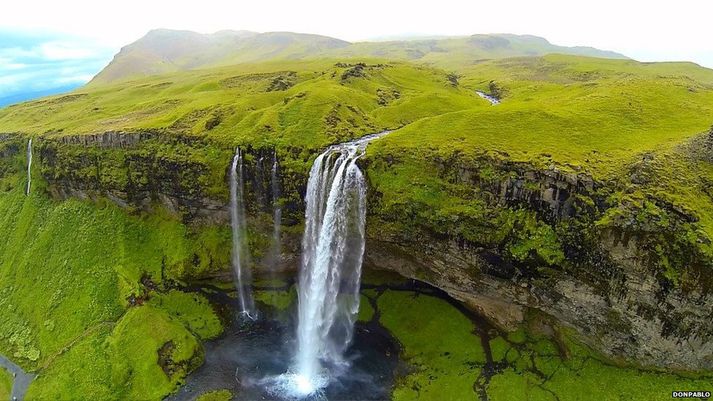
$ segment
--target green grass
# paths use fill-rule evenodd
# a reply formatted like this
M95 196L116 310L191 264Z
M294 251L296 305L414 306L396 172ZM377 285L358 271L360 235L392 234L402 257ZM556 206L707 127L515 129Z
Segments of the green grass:
M171 134L206 136L222 142L258 145L272 144L312 149L386 128L394 128L421 118L482 105L471 91L450 86L443 71L399 63L380 66L372 65L366 69L366 77L343 80L342 76L350 67L336 67L336 61L278 62L185 72L110 85L97 85L81 89L74 94L13 106L0 110L0 131L19 132L31 135L45 134L56 135L81 134L118 130L168 129ZM267 91L271 81L287 71L297 71L295 85L284 91ZM398 94L383 105L379 104L379 91ZM213 118L220 123L208 129L205 124Z
M189 369L195 368L201 360L202 355L198 341L181 322L181 317L172 316L162 310L148 306L130 309L116 324L102 325L78 341L56 359L30 386L27 396L28 400L49 400L64 399L91 394L95 399L110 400L131 399L160 400L180 383ZM160 351L165 348L168 362L161 361L167 370L159 365Z
M11 374L3 368L0 368L0 400L10 400L12 390L13 382L13 378Z
M169 215L133 216L108 203L93 203L76 200L53 201L41 194L43 183L39 179L32 196L24 196L22 176L11 174L1 178L2 186L10 189L0 191L0 236L7 239L0 244L0 352L28 370L40 373L28 391L28 399L43 400L66 399L69 395L82 396L90 394L98 399L161 399L178 385L189 371L203 361L199 340L215 337L222 332L222 324L204 296L177 291L157 292L143 285L148 278L161 291L163 277L174 278L181 276L183 267L191 264L204 245L200 235L194 237L188 228ZM127 309L130 297L145 305ZM161 348L165 360L158 362Z
M486 90L488 81L493 80L507 90L502 104L495 107L473 108L424 119L392 134L375 144L369 151L375 153L400 151L418 155L433 153L446 156L459 151L467 156L486 155L502 157L505 152L509 160L529 162L543 168L553 163L561 168L587 172L598 178L615 173L637 153L669 147L708 129L713 122L713 71L695 67L689 64L645 64L622 60L610 60L554 55L540 58L528 58L486 62L471 68L465 73L464 86Z

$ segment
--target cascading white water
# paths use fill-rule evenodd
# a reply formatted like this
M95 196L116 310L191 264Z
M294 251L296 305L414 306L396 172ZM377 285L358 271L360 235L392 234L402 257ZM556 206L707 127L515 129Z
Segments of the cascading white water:
M501 101L493 96L487 94L481 91L476 91L477 94L482 98L490 102L492 106L498 105L502 102Z
M280 261L281 245L281 226L282 210L279 202L280 192L280 186L278 180L278 162L276 149L273 154L273 163L271 173L272 207L273 205L273 232L271 256L272 256L272 263L276 264Z
M29 196L31 188L31 175L32 155L33 157L32 150L32 138L30 138L28 142L27 150L26 155L27 153L27 176L26 195Z
M365 241L366 187L364 177L356 162L363 154L368 142L389 133L385 132L343 144L333 146L317 157L311 169L307 186L305 229L302 247L302 263L299 280L298 309L297 351L293 368L278 380L278 387L290 396L305 397L328 385L334 369L347 366L343 356L352 339L354 323L359 307L359 290Z
M232 264L234 272L234 277L239 299L241 314L251 319L256 319L256 315L251 286L250 261L246 240L245 210L243 192L243 162L241 150L238 147L232 162L230 181L230 206L232 237Z

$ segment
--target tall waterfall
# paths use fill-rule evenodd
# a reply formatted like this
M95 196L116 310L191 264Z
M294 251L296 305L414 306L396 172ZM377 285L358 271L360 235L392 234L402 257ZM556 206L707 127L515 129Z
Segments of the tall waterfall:
M32 156L33 158L32 149L32 138L30 138L28 142L26 154L27 156L27 176L26 195L29 196L31 188L31 174Z
M243 162L241 150L237 148L232 163L230 179L230 206L232 237L232 264L234 272L235 283L238 293L239 301L242 314L253 320L256 318L255 308L251 288L250 260L249 253L246 242L246 237L245 210L243 192Z
M280 186L278 180L278 163L276 149L273 154L273 160L271 172L271 185L272 195L273 217L273 234L271 250L272 263L275 264L279 263L281 250L281 228L282 210L279 202L280 192Z
M308 395L329 384L330 369L346 365L342 355L352 340L354 322L359 308L359 291L362 261L365 245L366 187L363 175L356 162L363 154L368 142L386 134L386 132L365 137L355 141L333 146L317 157L311 169L307 186L305 229L302 247L302 263L299 280L298 307L297 353L291 379L293 390L299 395Z

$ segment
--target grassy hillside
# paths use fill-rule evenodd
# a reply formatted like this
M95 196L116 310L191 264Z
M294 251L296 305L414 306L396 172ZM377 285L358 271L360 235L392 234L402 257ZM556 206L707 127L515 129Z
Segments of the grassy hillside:
M102 132L113 130L165 130L171 134L206 136L231 143L248 142L254 145L269 143L314 148L387 128L396 128L424 117L487 105L472 91L453 86L443 71L399 63L344 64L334 61L288 62L238 66L202 71L183 72L119 84L87 87L67 95L9 107L0 111L0 132L21 132L29 134L69 135Z
M184 265L192 264L196 255L202 253L199 243L181 223L166 216L142 217L130 216L113 205L99 205L73 200L55 203L42 194L42 183L39 179L36 194L24 196L24 176L4 170L0 177L0 236L5 239L0 247L0 352L30 371L41 374L30 387L27 399L36 400L65 399L68 394L91 394L98 399L161 399L175 387L189 370L201 362L202 354L199 341L220 334L222 326L211 306L201 296L168 289L165 278L179 278ZM18 157L14 171L21 172L21 161Z
M410 61L452 69L458 69L475 64L479 60L521 56L537 56L554 53L614 58L626 58L620 54L586 47L568 47L553 45L543 38L527 35L495 34L425 40L404 40L400 41L351 43L325 36L284 32L259 33L244 31L223 31L207 35L192 32L161 29L151 31L144 37L121 49L112 62L93 79L92 84L108 83L149 76L194 69L248 63L326 58L372 58Z
M537 58L522 58L484 62L463 73L463 86L490 92L491 81L502 94L503 103L496 107L472 108L423 119L397 132L380 142L378 146L402 148L412 154L434 148L444 155L457 150L466 153L496 154L504 151L510 160L532 162L543 167L553 164L573 170L586 172L600 179L619 169L635 155L673 146L708 129L713 121L713 71L683 63L663 63L649 64L623 60L612 60L554 55Z
M704 202L708 170L684 149L692 138L708 129L713 122L713 71L688 63L651 63L559 55L484 61L456 75L437 69L404 63L318 61L278 62L175 73L118 84L96 85L65 95L0 109L0 132L20 132L30 135L72 135L119 130L123 131L152 130L171 135L199 136L225 144L275 145L284 152L292 148L306 150L296 163L305 163L321 146L389 128L396 131L371 146L368 153L378 159L396 160L399 164L382 171L377 166L369 173L373 184L384 196L385 203L417 201L438 207L449 193L441 177L436 177L430 161L455 158L467 164L483 158L528 164L534 168L586 174L603 183L627 180L632 166L646 154L655 152L658 179L631 189L626 198L641 199L654 193L696 216L707 235L713 238L713 210ZM503 103L495 107L476 95L476 89L501 95ZM308 165L291 166L298 171L307 171Z

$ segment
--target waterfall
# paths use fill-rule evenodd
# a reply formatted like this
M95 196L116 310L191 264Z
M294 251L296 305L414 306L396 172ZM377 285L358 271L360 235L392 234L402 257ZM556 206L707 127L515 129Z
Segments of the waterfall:
M273 161L271 173L272 207L273 205L273 230L272 247L271 252L273 268L280 262L281 246L280 240L281 238L281 224L282 210L279 202L280 192L280 188L278 178L278 162L276 149L274 150L273 157Z
M237 148L232 163L230 178L230 206L232 237L232 264L234 272L235 283L238 293L239 301L242 315L254 320L256 316L253 297L252 297L249 253L246 242L246 237L245 210L243 192L243 162L241 150Z
M302 264L299 277L298 306L297 353L293 370L287 379L291 383L292 391L299 396L308 395L327 385L330 379L330 369L346 366L343 356L352 339L354 322L359 308L359 291L362 261L365 245L366 189L364 176L356 163L370 141L386 134L386 132L343 144L333 146L317 157L310 171L306 196L306 206L305 229L302 247Z
M29 196L31 188L31 177L32 153L32 138L30 138L28 142L26 154L27 154L27 176L26 195Z

